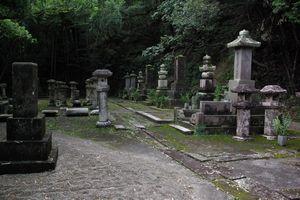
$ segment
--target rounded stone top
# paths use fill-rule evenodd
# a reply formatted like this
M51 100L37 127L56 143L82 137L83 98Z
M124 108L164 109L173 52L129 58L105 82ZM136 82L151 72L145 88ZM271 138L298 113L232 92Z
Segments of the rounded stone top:
M261 43L252 39L248 30L243 30L239 32L239 35L237 39L227 44L227 47L230 48L242 48L240 47L249 48L253 48L260 47L261 45Z
M53 79L50 79L46 82L49 83L54 83L57 82Z
M210 56L206 54L203 58L204 62L206 60L211 60L211 56Z
M268 85L266 86L260 90L261 93L266 94L276 94L287 93L287 90L284 89L278 85Z
M128 72L127 72L125 76L124 75L124 79L131 77L130 76Z
M259 90L254 87L251 85L246 84L243 84L239 85L235 88L231 90L231 92L236 93L246 94L257 93Z
M130 77L137 77L137 75L132 71L130 75Z
M78 85L78 83L74 81L72 81L68 84L73 85Z
M110 70L104 69L99 69L93 72L93 76L100 78L106 78L112 76L113 74Z

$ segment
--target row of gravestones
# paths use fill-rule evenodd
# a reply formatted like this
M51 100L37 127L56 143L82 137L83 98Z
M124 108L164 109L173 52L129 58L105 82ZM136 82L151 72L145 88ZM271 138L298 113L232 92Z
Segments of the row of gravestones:
M279 110L282 106L279 100L280 94L287 92L278 85L269 85L260 90L260 93L266 97L264 102L255 103L251 97L253 93L258 93L259 91L255 87L255 81L251 80L252 56L253 49L260 46L260 42L253 40L250 36L248 31L242 30L237 39L227 45L230 48L234 48L235 52L234 73L234 80L230 80L228 85L229 89L227 93L227 98L222 101L211 101L215 98L213 92L215 88L214 71L216 67L211 65L210 57L205 55L203 65L199 70L202 72L200 82L200 90L192 99L192 104L191 109L186 109L176 108L175 113L176 121L188 121L195 125L205 125L208 132L230 132L235 129L236 134L235 139L240 140L245 140L249 139L250 128L252 127L253 132L259 132L263 128L265 136L269 139L274 139L276 136L273 124L274 119L279 115ZM261 111L254 115L250 112L256 113L257 109Z

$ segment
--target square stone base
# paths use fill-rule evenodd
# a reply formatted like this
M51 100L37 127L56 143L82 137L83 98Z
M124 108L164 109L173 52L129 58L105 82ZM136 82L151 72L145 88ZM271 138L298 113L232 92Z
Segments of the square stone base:
M46 160L36 161L0 161L0 175L3 174L9 174L28 173L37 173L54 170L56 166L58 155L58 149L57 147L53 147L51 152Z

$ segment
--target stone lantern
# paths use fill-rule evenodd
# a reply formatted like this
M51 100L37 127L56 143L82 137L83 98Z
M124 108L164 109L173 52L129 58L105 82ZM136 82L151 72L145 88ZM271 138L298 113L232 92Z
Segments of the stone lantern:
M66 82L59 81L59 94L60 106L63 107L67 107L68 91L69 87L66 84Z
M237 93L238 98L236 102L232 106L235 107L237 111L237 123L236 136L233 138L240 141L244 141L250 139L249 135L250 129L251 108L254 106L251 101L251 94L253 93L257 93L258 91L254 86L245 84L240 84L242 85L239 85L230 92Z
M71 96L71 100L74 108L75 107L81 107L80 97L80 93L78 89L77 90L78 83L74 81L72 81L70 82Z
M200 92L203 93L202 98L202 100L208 100L206 101L213 100L214 96L214 92L216 85L214 77L214 71L216 70L216 66L213 66L211 63L211 57L208 55L207 55L203 57L203 66L198 68L201 73L200 86Z
M144 78L143 73L144 72L140 71L138 77L137 76L138 81L138 85L137 89L140 94L142 99L146 98L145 91L145 82Z
M133 72L130 74L130 90L129 88L130 92L134 92L132 91L136 90L137 75Z
M280 85L268 85L261 89L260 92L265 95L265 101L261 103L265 109L265 113L264 130L264 136L269 140L273 140L277 137L275 132L273 122L274 124L274 120L278 115L279 117L280 112L279 110L282 105L280 104L279 99L280 94L287 93L287 91L279 86Z
M244 84L251 85L254 89L255 85L255 81L251 80L252 62L253 49L261 46L261 43L252 39L250 36L249 31L245 30L241 30L237 39L227 44L228 49L229 48L234 48L235 52L234 69L234 80L230 80L229 83L229 91L228 95L231 102L236 102L237 98L237 95L232 93L231 90L232 90L241 84Z
M124 75L125 84L125 88L124 88L126 92L129 92L130 90L131 85L131 81L129 73L127 72L125 76Z
M50 107L55 106L55 95L56 85L56 81L53 79L51 79L47 81L48 85L49 101L49 105Z
M111 122L108 117L107 95L108 90L109 92L110 87L109 87L107 78L111 76L112 76L113 73L109 70L105 69L99 69L94 72L93 75L94 76L98 79L97 90L99 102L99 120L96 125L98 126L96 127L105 127L111 125Z
M97 77L92 77L91 79L90 77L91 83L91 102L92 106L91 107L92 109L96 109L98 105L97 89L97 81L98 81Z
M7 98L6 92L7 84L6 83L2 83L1 85L0 83L0 87L1 91L0 92L1 92L0 99L2 97L3 100L6 100Z
M167 72L165 64L162 64L160 67L160 71L158 72L159 80L158 78L158 83L157 92L159 93L163 93L163 94L167 93L168 87L168 83L167 76L168 72Z

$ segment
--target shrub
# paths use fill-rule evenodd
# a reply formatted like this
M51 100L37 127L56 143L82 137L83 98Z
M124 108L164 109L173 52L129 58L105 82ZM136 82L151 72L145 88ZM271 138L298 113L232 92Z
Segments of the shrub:
M140 97L140 92L137 90L135 90L131 92L130 97L131 95L131 100L138 101Z
M155 90L153 89L149 91L147 97L148 100L151 105L156 105L157 94Z
M191 99L192 94L188 92L184 94L181 94L180 99L181 102L184 103L189 103Z
M287 131L292 121L291 117L289 116L291 115L280 115L282 116L278 116L273 122L273 126L274 124L275 132L278 134L276 135L280 135L284 136L289 134L288 133Z
M195 134L199 136L201 135L205 135L206 134L205 131L206 126L203 124L198 124L195 128Z

